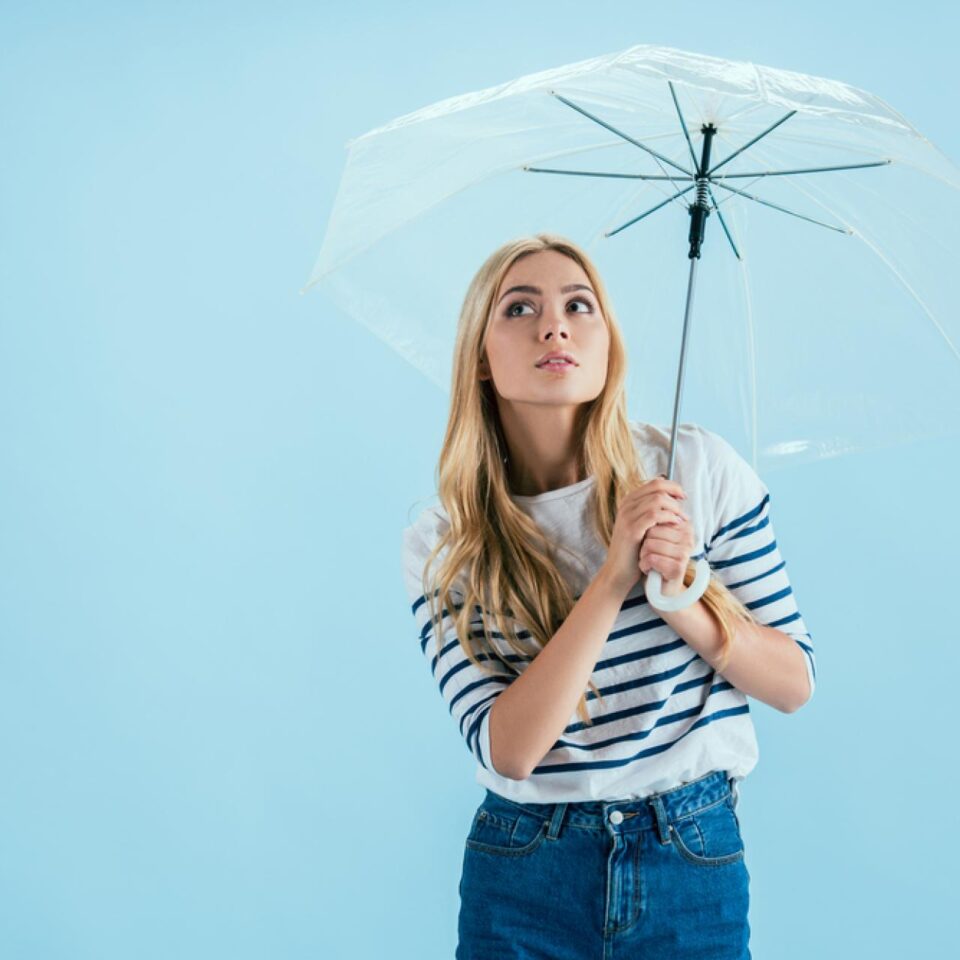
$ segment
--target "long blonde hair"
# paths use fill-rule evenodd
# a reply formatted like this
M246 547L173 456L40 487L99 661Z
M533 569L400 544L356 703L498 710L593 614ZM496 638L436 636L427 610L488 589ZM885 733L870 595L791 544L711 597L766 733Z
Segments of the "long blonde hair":
M587 274L609 329L609 356L606 383L598 397L580 406L576 421L580 452L579 475L596 477L593 517L597 536L609 548L617 507L626 493L648 480L639 462L626 412L625 392L626 356L623 338L599 273L584 250L570 240L554 233L539 233L506 242L489 256L470 282L460 313L454 348L450 412L438 464L438 496L450 522L424 564L424 594L428 599L439 658L443 639L442 622L444 609L452 615L460 645L473 664L502 677L502 671L484 666L480 658L498 660L509 673L519 675L517 666L502 655L490 632L495 629L522 663L531 661L565 621L576 600L551 556L556 546L511 499L503 453L506 449L492 381L478 378L478 368L497 292L507 271L520 257L548 249L570 256ZM727 665L738 619L756 622L749 610L715 577L701 598L720 626L723 638L718 672ZM446 549L447 554L431 584L425 582L435 557ZM591 725L585 694L578 703L577 711L584 724ZM696 571L692 562L683 576L688 586ZM587 683L602 704L603 697L592 680Z

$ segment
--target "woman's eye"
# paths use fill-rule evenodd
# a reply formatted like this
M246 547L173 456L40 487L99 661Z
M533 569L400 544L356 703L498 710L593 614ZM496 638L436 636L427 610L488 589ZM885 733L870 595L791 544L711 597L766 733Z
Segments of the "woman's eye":
M515 307L533 306L529 303L524 301L515 301L506 308L506 312L508 316L518 316L521 314L513 313L514 306ZM587 312L592 312L592 306L590 302L584 298L578 297L570 301L570 304L575 303L579 303L585 305L587 308ZM577 312L584 312L582 311L574 311Z

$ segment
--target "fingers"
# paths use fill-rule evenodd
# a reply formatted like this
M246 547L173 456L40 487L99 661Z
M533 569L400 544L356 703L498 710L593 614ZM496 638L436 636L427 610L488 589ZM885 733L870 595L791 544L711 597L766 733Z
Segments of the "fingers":
M680 484L675 481L666 479L665 474L658 474L649 484L657 489L661 489L673 496L683 499L687 499L687 495Z
M656 512L659 517L654 524L681 524L686 521L686 517L680 509L671 505L658 508Z
M646 481L626 494L624 501L624 505L645 501L654 498L662 503L671 503L688 500L688 496L680 484L672 480L668 480L661 475Z
M648 536L652 534L657 530L666 533L672 533L676 531L682 531L689 528L689 518L681 512L667 511L667 516L655 523L648 532ZM671 537L668 539L675 539Z
M663 545L685 545L690 541L691 537L684 524L671 521L665 521L652 526L644 538L644 542L651 542Z
M639 560L639 566L642 573L647 574L651 568L660 569L662 574L666 571L675 571L666 575L670 578L681 575L689 560L690 554L694 547L694 536L687 517L683 516L681 520L666 520L658 523L649 529L642 542Z
M672 502L643 507L639 513L631 515L646 522L651 526L661 523L667 523L673 521L686 521L686 516L679 507Z

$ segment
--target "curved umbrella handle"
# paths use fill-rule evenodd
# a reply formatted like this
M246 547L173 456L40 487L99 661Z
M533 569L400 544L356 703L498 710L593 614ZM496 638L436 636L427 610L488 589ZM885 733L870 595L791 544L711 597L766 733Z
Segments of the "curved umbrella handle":
M665 596L661 593L662 579L660 572L654 569L649 570L644 588L647 599L654 608L663 611L673 611L687 608L697 601L704 593L709 583L711 571L710 565L706 558L702 557L697 562L695 578L683 593L673 596Z

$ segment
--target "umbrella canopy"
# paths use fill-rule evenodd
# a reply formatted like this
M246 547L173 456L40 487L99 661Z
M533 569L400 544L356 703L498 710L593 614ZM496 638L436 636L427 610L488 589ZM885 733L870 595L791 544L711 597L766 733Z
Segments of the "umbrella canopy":
M671 419L689 268L690 205L699 197L711 208L699 265L683 400L694 411L710 411L711 424L737 444L758 471L960 430L960 323L953 286L960 170L902 116L876 96L835 80L655 46L642 45L439 101L349 141L347 161L316 265L302 293L319 284L346 315L367 327L446 392L457 319L469 279L493 248L513 237L545 230L566 235L585 248L598 263L630 347L629 396L648 422ZM706 136L711 138L709 178L695 182Z

